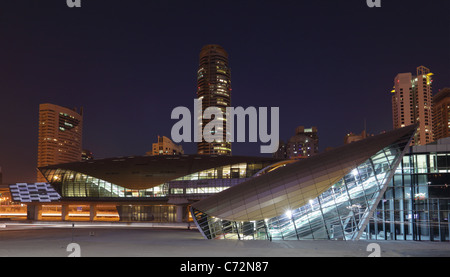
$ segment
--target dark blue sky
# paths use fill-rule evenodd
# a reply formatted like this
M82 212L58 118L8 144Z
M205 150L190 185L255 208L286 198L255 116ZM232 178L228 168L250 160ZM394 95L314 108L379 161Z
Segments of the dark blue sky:
M34 181L37 156L38 105L46 102L69 107L84 107L83 145L98 158L143 154L150 149L158 134L168 136L175 121L170 119L170 112L178 105L192 109L195 96L199 50L206 44L220 44L228 51L232 77L232 106L280 107L280 138L285 140L292 136L297 125L318 126L320 150L341 145L347 132L361 132L366 119L368 132L375 133L392 129L390 92L396 73L415 72L417 66L428 66L435 74L433 92L450 85L450 2L445 0L381 0L382 8L367 8L366 0L326 1L246 1L82 0L82 8L67 8L65 0L34 1L30 0L0 1L0 161L5 183ZM233 143L233 155L259 155L260 143ZM186 153L196 153L196 143L183 143Z

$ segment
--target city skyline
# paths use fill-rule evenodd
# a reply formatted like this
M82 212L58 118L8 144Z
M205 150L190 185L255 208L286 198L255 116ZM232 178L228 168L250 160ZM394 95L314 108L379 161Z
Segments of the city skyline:
M0 31L6 42L0 46L2 60L0 90L3 96L0 114L3 123L0 127L0 165L3 170L4 183L33 181L36 170L39 104L48 102L70 108L84 106L83 147L91 150L97 159L117 156L144 155L150 148L157 134L168 136L174 121L170 119L170 112L174 107L190 105L196 96L198 61L198 53L203 46L209 44L221 44L232 57L233 106L280 106L280 138L290 137L293 128L301 125L319 127L320 149L342 145L342 137L349 132L360 133L366 119L368 132L375 133L392 129L390 90L393 78L399 73L408 72L422 64L434 72L433 95L449 85L448 26L444 8L438 8L440 4L416 1L383 2L383 8L369 9L363 1L351 1L344 3L285 3L263 2L235 3L223 10L217 9L221 4L214 3L207 7L191 3L140 3L142 9L123 1L110 1L106 4L85 2L80 9L68 9L62 1L48 1L37 6L28 1L0 5L5 12L3 20L10 27ZM214 27L202 25L193 15L216 10L215 18L231 12L237 19L229 24L219 23ZM259 143L233 143L233 155L259 155ZM392 40L412 39L414 33L426 33L430 45L398 45ZM404 19L421 15L429 25L416 27L420 31L405 29L413 23ZM196 153L196 143L182 143L186 153ZM12 114L16 121L6 120ZM208 30L199 33L198 27ZM401 31L389 26L398 26Z

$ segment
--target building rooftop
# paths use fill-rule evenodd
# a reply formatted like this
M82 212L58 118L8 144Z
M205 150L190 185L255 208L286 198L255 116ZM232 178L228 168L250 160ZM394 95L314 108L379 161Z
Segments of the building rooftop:
M433 102L435 102L435 103L440 101L445 98L450 96L450 88L444 88L442 89L441 89L438 93L433 96Z
M269 157L233 156L205 155L177 155L169 156L160 155L156 156L138 156L118 157L77 162L40 167L39 170L44 174L50 170L69 170L85 174L130 189L145 189L160 185L171 180L204 170L217 167L242 163L254 163L259 162L274 163L280 160Z

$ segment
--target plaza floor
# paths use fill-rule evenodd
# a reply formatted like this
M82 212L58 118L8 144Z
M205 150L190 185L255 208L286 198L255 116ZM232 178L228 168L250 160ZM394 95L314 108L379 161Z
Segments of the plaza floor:
M225 240L205 240L196 229L149 226L144 225L82 226L78 223L74 227L67 225L7 225L0 229L0 257L68 257L72 252L67 248L70 243L77 243L80 247L80 256L85 257L368 257L375 250L368 245L376 242L379 246L379 256L384 257L450 257L450 243L446 242L390 241L354 241L350 242L342 241L247 241Z

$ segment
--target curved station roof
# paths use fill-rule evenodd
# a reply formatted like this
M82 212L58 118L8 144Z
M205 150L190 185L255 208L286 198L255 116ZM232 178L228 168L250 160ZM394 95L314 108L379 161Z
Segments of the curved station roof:
M146 189L154 187L183 176L216 167L242 163L256 163L260 162L267 163L273 163L279 161L269 157L226 156L188 155L178 155L168 156L161 155L157 156L140 156L120 157L53 165L39 168L45 177L48 172L57 170L78 172L96 178L101 179L106 181L128 189Z

